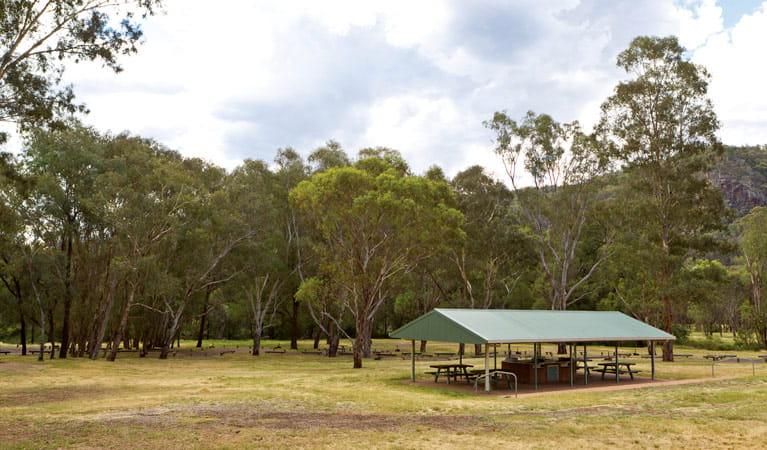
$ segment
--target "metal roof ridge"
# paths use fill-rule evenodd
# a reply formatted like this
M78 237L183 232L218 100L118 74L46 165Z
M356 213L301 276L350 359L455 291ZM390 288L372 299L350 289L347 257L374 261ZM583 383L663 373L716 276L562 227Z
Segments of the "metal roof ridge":
M616 313L626 315L626 314L620 311L590 310L561 310L539 309L512 309L490 308L435 308L431 311L474 311L478 312L483 311L497 311L520 312L540 312L563 313L608 313L612 314Z

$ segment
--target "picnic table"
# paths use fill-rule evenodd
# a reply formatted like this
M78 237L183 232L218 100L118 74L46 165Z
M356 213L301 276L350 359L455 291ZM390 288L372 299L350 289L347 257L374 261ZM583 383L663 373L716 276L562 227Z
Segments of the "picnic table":
M470 375L467 369L475 367L473 365L465 364L436 364L428 366L436 371L427 371L426 374L435 375L435 384L438 380L440 375L445 375L448 384L450 384L452 378L457 380L457 378L462 377L468 380Z
M30 354L35 354L40 353L40 350L38 349L32 349L28 350L29 355ZM47 353L49 354L55 351L50 349L46 349L42 351L44 352L42 353Z
M602 367L591 369L602 374L601 378L604 379L606 373L615 374L618 380L619 375L628 373L633 381L634 377L634 374L641 371L630 368L637 363L629 362L607 362L605 363L598 363L598 365Z
M718 361L722 359L729 358L736 358L737 356L738 355L724 354L708 354L710 355L705 355L704 358L709 359L713 361Z
M589 365L590 362L596 359L603 359L600 357L588 357L586 358L580 357L575 359L575 370L577 371L581 369L585 370L587 375L590 375L590 370L599 370L599 367L594 365Z

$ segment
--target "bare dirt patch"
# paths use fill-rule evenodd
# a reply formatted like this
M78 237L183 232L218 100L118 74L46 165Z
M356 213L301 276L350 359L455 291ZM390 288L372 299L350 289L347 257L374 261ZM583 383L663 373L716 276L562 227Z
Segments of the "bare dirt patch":
M559 393L613 391L643 388L691 384L732 379L736 377L725 377L671 380L652 380L648 378L637 377L633 379L623 379L617 384L614 379L603 380L598 376L591 376L587 385L582 383L582 378L578 379L572 388L566 383L548 384L541 384L537 390L530 384L520 384L518 388L518 398ZM418 378L414 383L409 380L403 380L403 383L422 387L481 395L488 395L498 397L514 397L514 389L510 390L503 384L488 393L484 392L484 384L480 384L476 391L473 384L459 381L448 384L444 381L434 382L432 378Z
M191 422L213 424L234 428L259 428L281 430L314 430L392 431L402 429L424 428L444 430L471 429L483 428L490 430L497 426L480 417L463 415L396 415L315 411L299 408L292 410L274 410L272 404L262 405L254 403L226 403L188 406L178 405L160 408L130 411L122 411L109 414L102 414L97 418L89 418L88 420L105 420L116 424L128 424L145 425L160 424L171 425Z
M82 398L89 398L106 392L106 389L93 387L61 388L63 387L53 387L49 388L40 388L28 389L0 394L0 405L9 407L18 406L32 405L44 403L50 403L76 400Z
M26 372L31 371L38 372L43 368L37 367L28 363L20 363L13 361L4 360L0 359L0 374L7 373Z

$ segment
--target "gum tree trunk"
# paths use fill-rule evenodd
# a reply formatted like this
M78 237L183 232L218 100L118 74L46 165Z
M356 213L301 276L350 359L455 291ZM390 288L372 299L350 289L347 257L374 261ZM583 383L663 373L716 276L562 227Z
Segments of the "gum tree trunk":
M253 338L253 347L252 356L258 356L260 355L261 339L262 338L260 333L254 333Z
M107 361L113 362L115 359L126 328L130 310L132 308L135 298L136 284L130 282L131 287L126 304L123 310L118 328L115 334L114 340L113 340L110 353L107 356Z
M353 368L362 368L362 360L365 354L368 338L370 334L370 322L365 319L365 315L362 313L356 321L357 334L356 334L353 346ZM370 351L368 347L367 351Z
M107 295L106 304L102 319L100 324L91 350L90 357L91 360L96 360L100 352L108 323L111 317L111 311L113 307L116 290L119 280L117 276L114 276L109 285L109 289Z

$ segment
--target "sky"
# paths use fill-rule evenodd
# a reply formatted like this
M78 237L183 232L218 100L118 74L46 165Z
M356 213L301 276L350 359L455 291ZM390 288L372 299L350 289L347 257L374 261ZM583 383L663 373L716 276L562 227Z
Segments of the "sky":
M339 142L351 156L364 147L385 146L399 150L417 174L439 165L449 176L478 163L502 179L503 168L493 150L492 134L481 123L503 109L513 118L521 118L527 110L549 114L562 123L578 119L588 131L599 119L599 105L611 94L617 82L628 77L615 66L616 57L638 35L677 35L693 61L704 66L711 75L709 94L722 125L719 136L726 145L767 144L767 90L764 86L767 60L767 1L739 0L430 0L338 1L166 0L166 12L144 22L145 41L138 53L121 60L124 70L120 75L87 63L68 67L65 80L91 111L84 121L102 131L130 133L154 139L187 156L200 157L232 170L246 158L272 161L278 148L293 147L305 156L331 138Z

